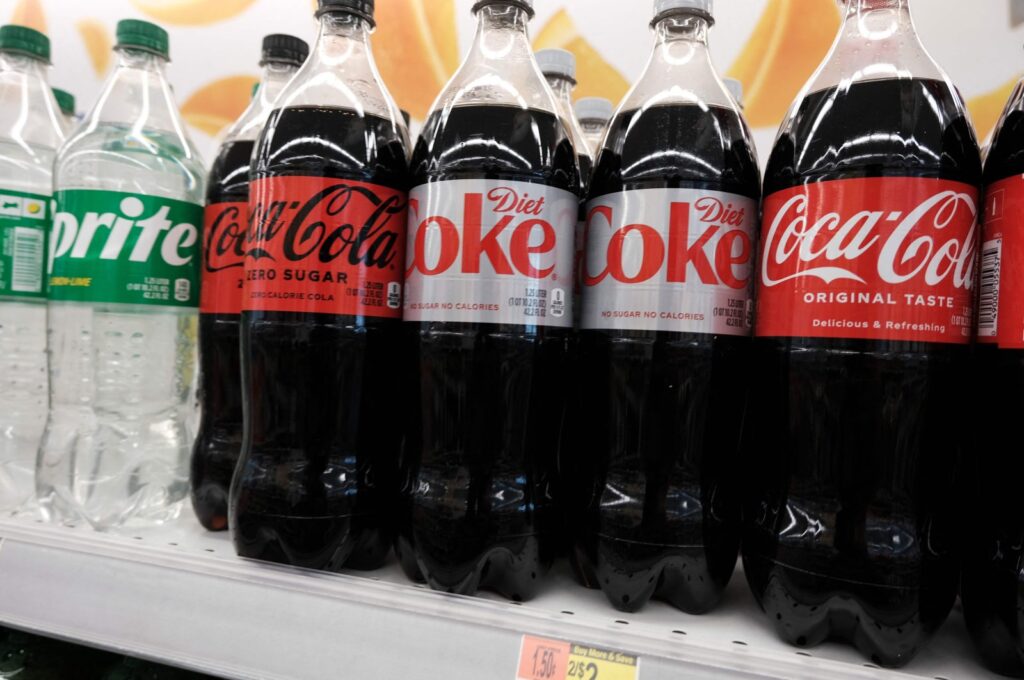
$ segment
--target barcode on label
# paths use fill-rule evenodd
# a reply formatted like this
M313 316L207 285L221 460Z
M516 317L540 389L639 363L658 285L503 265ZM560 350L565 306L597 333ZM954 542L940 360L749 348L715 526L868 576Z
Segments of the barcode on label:
M978 335L985 337L996 337L998 329L999 290L1001 268L1001 261L1002 239L984 242L982 249L978 321Z
M44 234L43 230L21 227L13 228L13 243L11 267L11 288L12 292L35 293L41 292L43 279Z

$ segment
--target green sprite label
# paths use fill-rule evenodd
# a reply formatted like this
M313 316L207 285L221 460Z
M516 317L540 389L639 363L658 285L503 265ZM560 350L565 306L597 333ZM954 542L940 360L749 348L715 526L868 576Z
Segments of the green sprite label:
M61 301L102 302L186 307L197 307L199 297L200 250L199 227L203 218L203 206L172 199L135 194L92 190L68 190L55 193L56 209L51 234L50 299Z
M49 212L50 196L12 191L0 190L0 297L16 298L43 299L46 295L44 272L47 234L50 227Z

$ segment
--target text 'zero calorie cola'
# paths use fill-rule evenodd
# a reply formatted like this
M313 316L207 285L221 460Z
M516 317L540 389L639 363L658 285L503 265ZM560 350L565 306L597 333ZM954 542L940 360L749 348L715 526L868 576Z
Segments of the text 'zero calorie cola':
M577 510L574 564L583 583L602 589L614 607L633 612L654 596L690 613L704 613L718 603L735 567L740 538L739 437L747 391L760 176L748 127L712 65L707 40L713 21L712 0L656 0L653 27L657 41L647 68L613 119L592 178L584 233L583 304L578 354L581 409L585 417L571 441Z
M968 377L978 242L980 163L978 147L959 95L919 42L906 0L849 0L836 44L789 113L767 166L761 231L753 387L745 435L750 494L744 543L745 574L759 602L785 640L804 647L834 637L847 639L880 666L905 664L946 617L956 597L959 576L957 474L961 450L970 431Z
M164 71L170 54L166 31L146 22L126 20L117 24L118 62L92 112L59 152L54 177L56 212L50 242L51 269L49 315L51 409L38 460L37 487L43 512L55 520L85 518L97 529L175 519L188 492L188 459L193 437L187 425L193 415L204 170L178 112Z
M402 474L404 497L398 543L398 555L406 573L439 589L465 594L488 587L516 600L532 596L552 558L556 523L551 494L558 435L566 391L564 361L572 319L573 233L577 219L580 181L573 144L532 53L526 27L534 12L529 0L482 0L474 5L479 27L470 54L434 105L413 156L404 316L412 347L410 424Z
M280 96L256 147L251 174L250 201L251 222L246 245L241 341L244 418L242 453L230 490L229 519L237 552L243 556L333 571L345 566L366 569L381 566L390 549L402 422L397 412L408 171L408 134L400 113L378 75L370 45L374 11L373 0L319 0L319 35L312 55Z
M24 26L9 25L0 27L0 374L4 383L0 395L0 512L19 509L34 496L35 461L47 414L46 307L46 240L50 227L53 159L64 138L59 111L47 82L51 43L45 35Z
M1024 86L1018 84L995 132L984 170L985 198L983 241L981 247L979 304L974 369L977 424L967 458L971 476L966 534L961 596L967 625L985 663L996 672L1024 678L1024 631L1020 616L1024 606L1024 505L1020 489L1024 468L1019 441L1011 429L1024 411L1024 199Z
M248 212L250 163L255 143L269 116L276 98L308 56L308 44L290 35L275 34L264 37L261 63L263 75L253 100L241 117L227 132L208 177L203 242L203 259L199 330L199 397L202 411L199 429L192 455L190 481L192 504L199 521L209 530L226 530L228 495L232 476L241 450L242 428L242 388L239 349L239 326L242 303Z

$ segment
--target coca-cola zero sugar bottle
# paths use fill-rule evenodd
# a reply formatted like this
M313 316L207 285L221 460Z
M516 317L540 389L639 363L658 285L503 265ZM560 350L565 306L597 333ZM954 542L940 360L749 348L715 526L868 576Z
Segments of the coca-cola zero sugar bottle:
M632 612L656 596L688 612L701 613L716 605L734 570L740 539L740 495L735 473L748 376L746 367L751 343L753 278L760 178L749 130L712 64L706 40L714 20L711 0L656 0L653 27L657 40L649 65L612 120L591 181L584 238L583 303L578 355L582 421L570 441L579 514L575 523L574 566L585 584L602 589L615 607Z
M396 410L407 199L407 130L374 65L369 39L373 24L373 0L319 0L319 35L313 53L279 97L256 146L252 164L241 327L241 345L244 417L242 454L231 485L229 519L236 549L243 556L329 570L378 567L389 552L401 426Z
M788 113L767 166L761 235L753 387L745 434L749 489L744 554L745 574L759 602L785 640L804 647L834 637L849 640L880 666L905 664L947 616L956 596L958 578L957 515L961 510L956 488L959 458L969 427L968 360L972 331L978 231L980 164L978 146L958 92L918 41L907 0L848 0L837 42Z
M228 492L241 447L242 431L242 389L239 350L239 324L242 302L248 210L250 162L256 140L271 113L275 99L305 60L309 50L306 42L289 35L275 34L264 37L262 48L263 76L250 106L226 134L208 177L203 240L203 260L199 331L200 358L199 395L202 410L200 424L192 455L190 481L192 506L200 522L209 530L226 530Z
M413 156L404 316L411 343L410 423L402 476L404 497L397 553L406 572L438 589L464 593L490 587L514 599L531 597L552 557L552 536L556 525L550 497L559 426L564 406L566 341L572 325L573 233L577 219L580 181L573 144L530 48L526 25L533 14L531 0L482 0L474 5L479 27L470 54L434 105Z
M996 129L985 165L984 180L986 193L980 265L978 323L974 365L977 424L970 449L969 516L961 594L967 626L985 663L996 672L1024 678L1024 628L1020 619L1024 606L1024 512L1020 488L1024 465L1012 425L1024 410L1024 235L1020 230L1024 214L1024 86L1018 84Z

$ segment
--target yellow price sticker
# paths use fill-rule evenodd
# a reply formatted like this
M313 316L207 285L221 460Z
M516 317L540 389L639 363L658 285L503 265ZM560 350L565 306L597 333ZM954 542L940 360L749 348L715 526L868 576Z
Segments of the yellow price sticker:
M615 651L562 641L539 638L526 635L522 640L516 680L637 680L639 672L639 657Z

